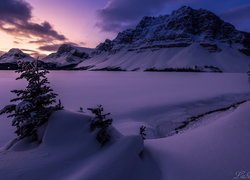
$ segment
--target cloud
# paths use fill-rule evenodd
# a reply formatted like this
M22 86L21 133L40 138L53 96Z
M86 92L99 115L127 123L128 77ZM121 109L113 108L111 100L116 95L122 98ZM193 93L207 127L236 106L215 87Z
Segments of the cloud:
M13 43L17 44L21 44L20 43L19 41L13 41Z
M37 49L44 51L52 51L50 52L55 51L57 51L61 44L55 44L51 45L47 45L41 46Z
M0 3L0 29L9 34L11 34L17 37L23 37L33 39L39 39L36 41L43 41L44 43L54 41L66 41L67 39L65 36L57 32L52 26L49 22L45 21L42 23L36 23L32 22L32 8L30 4L23 0L1 0Z
M43 51L47 51L54 52L58 50L58 48L63 44L50 44L48 45L44 45L39 47L38 49ZM71 42L65 42L64 44L68 44L74 46L79 46L79 44L78 44ZM83 42L80 43L81 46L81 43L85 43Z
M32 40L28 41L28 43L33 44L41 44L39 45L44 44L49 43L44 39L39 39L37 40Z
M28 49L21 49L23 52L28 54L35 58L39 58L40 59L46 56L46 54L43 54L37 51Z
M227 21L231 22L233 24L238 28L241 30L248 31L250 31L250 25L249 21L250 15L250 5L246 5L248 6L243 6L231 9L227 11L222 14L221 13L221 17Z
M100 20L98 21L96 25L103 31L112 32L116 32L122 30L122 29L130 27L136 23L140 19L144 16L147 15L152 15L156 13L159 13L166 5L170 0L109 0L106 6L102 9L98 10L97 14Z
M37 52L37 51L29 49L19 49L25 52Z
M130 28L137 24L139 20L140 20L145 16L152 16L168 13L180 6L192 3L195 3L199 0L109 0L105 7L97 11L97 14L100 20L95 25L100 28L101 31L108 32L118 32L125 29Z
M84 42L80 42L79 45L84 46L87 44Z
M31 14L32 7L26 2L21 0L1 0L0 3L0 14L1 20L8 22L14 22L17 20L23 20L27 21L27 20L31 19L32 15Z

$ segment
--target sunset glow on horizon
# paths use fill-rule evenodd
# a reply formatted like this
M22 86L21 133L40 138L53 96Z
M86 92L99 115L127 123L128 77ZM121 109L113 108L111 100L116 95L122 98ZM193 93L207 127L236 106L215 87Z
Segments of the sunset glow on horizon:
M94 1L88 0L84 1L80 0L74 0L70 1L64 0L1 0L0 5L0 38L1 36L0 50L5 52L12 48L18 48L29 54L36 56L43 54L48 54L57 50L58 46L64 43L72 43L81 46L94 48L101 42L108 38L113 39L119 31L133 27L144 16L156 16L162 14L167 14L183 5L188 5L194 8L204 8L212 11L221 16L222 18L236 26L239 30L250 31L250 25L249 21L250 13L250 2L242 0L229 0L226 4L213 0L196 1L196 0L179 1L151 0L98 0ZM143 3L143 7L139 6Z

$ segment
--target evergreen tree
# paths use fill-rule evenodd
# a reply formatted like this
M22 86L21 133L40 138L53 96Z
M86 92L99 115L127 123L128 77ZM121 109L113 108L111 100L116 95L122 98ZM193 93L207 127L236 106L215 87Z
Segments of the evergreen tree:
M12 122L12 126L17 127L15 132L20 139L27 137L32 137L32 139L37 140L37 131L39 127L47 122L52 112L63 109L60 101L57 103L56 99L57 95L53 91L49 85L49 82L46 76L49 72L49 71L42 69L37 66L37 62L29 63L22 63L24 62L18 64L20 68L16 72L21 74L16 80L25 79L28 83L25 89L19 90L10 91L18 96L10 101L12 102L17 102L17 104L8 105L1 110L0 113L1 114L7 113L9 117L13 118Z
M110 115L110 113L103 114L104 108L100 105L96 107L98 108L88 108L88 110L92 112L95 116L92 120L90 126L91 131L95 131L93 130L98 129L97 135L96 138L99 143L101 143L102 146L106 144L106 143L110 141L110 135L108 131L109 126L111 125L113 120L109 118L106 117Z
M248 80L250 84L250 70L246 73L248 74ZM250 69L250 65L249 68Z
M140 135L144 141L146 138L146 127L145 126L141 126L140 129Z

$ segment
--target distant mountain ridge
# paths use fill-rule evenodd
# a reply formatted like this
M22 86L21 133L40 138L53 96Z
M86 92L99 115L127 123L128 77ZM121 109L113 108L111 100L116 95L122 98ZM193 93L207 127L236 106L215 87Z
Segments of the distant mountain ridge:
M64 44L59 47L58 51L47 56L42 59L39 59L39 64L40 64L45 67L45 68L54 70L61 69L71 69L86 59L90 58L90 55L93 50L91 48L87 48L79 47L68 44ZM14 48L3 54L0 58L0 69L8 69L12 70L17 69L17 64L19 61L23 61L30 62L37 60L36 59L16 48Z
M53 53L41 60L52 69L71 69L73 68L87 70L110 70L145 71L166 71L185 70L189 71L246 72L250 63L250 33L239 31L231 24L223 21L220 17L209 11L204 9L197 10L187 6L183 6L170 14L157 17L144 17L134 29L129 29L119 33L113 41L108 39L98 45L95 49L83 48L67 44L62 45L55 54Z

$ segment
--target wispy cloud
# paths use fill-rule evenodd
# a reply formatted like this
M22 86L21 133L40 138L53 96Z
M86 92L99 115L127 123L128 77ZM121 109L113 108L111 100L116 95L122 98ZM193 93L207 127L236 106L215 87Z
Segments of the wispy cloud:
M250 3L246 1L244 3L231 0L228 1L228 6L223 6L225 2L213 0L206 0L202 1L194 0L109 0L105 7L97 11L97 14L99 18L96 24L100 29L101 31L108 32L118 32L128 28L130 28L137 24L140 19L144 16L153 16L161 14L165 14L169 13L179 7L183 5L188 5L195 8L205 8L220 14L222 18L231 23L241 30L250 31L250 25L249 21L250 15Z
M49 45L44 45L39 47L38 49L43 51L47 51L54 52L58 50L58 48L63 44L47 44ZM78 46L82 44L77 44L72 42L68 42L64 44L69 44L73 46Z
M3 31L16 37L20 37L24 38L29 39L35 43L39 44L40 43L45 43L57 41L58 42L62 42L67 41L67 38L62 34L56 31L53 27L49 22L45 21L41 23L36 23L32 21L32 8L30 4L23 0L1 0L0 3L0 29ZM36 39L35 41L32 39Z
M150 15L155 13L158 12L163 9L169 0L153 0L155 1L149 0L109 0L106 6L98 11L99 21L97 22L97 26L103 31L112 32L116 32L129 27L133 25L141 18L146 15Z
M61 44L53 44L51 45L47 45L41 46L37 49L44 51L51 51L52 52L57 51Z
M189 3L194 3L198 0L109 0L105 7L97 11L97 14L99 18L99 21L95 24L102 30L100 31L109 32L118 32L127 28L129 28L137 24L140 19L145 16L151 16L158 15L167 12L165 12L166 10L171 11L180 6L185 5Z
M35 58L39 58L40 59L46 56L46 54L43 54L37 51L28 49L21 49L23 52L28 54Z

